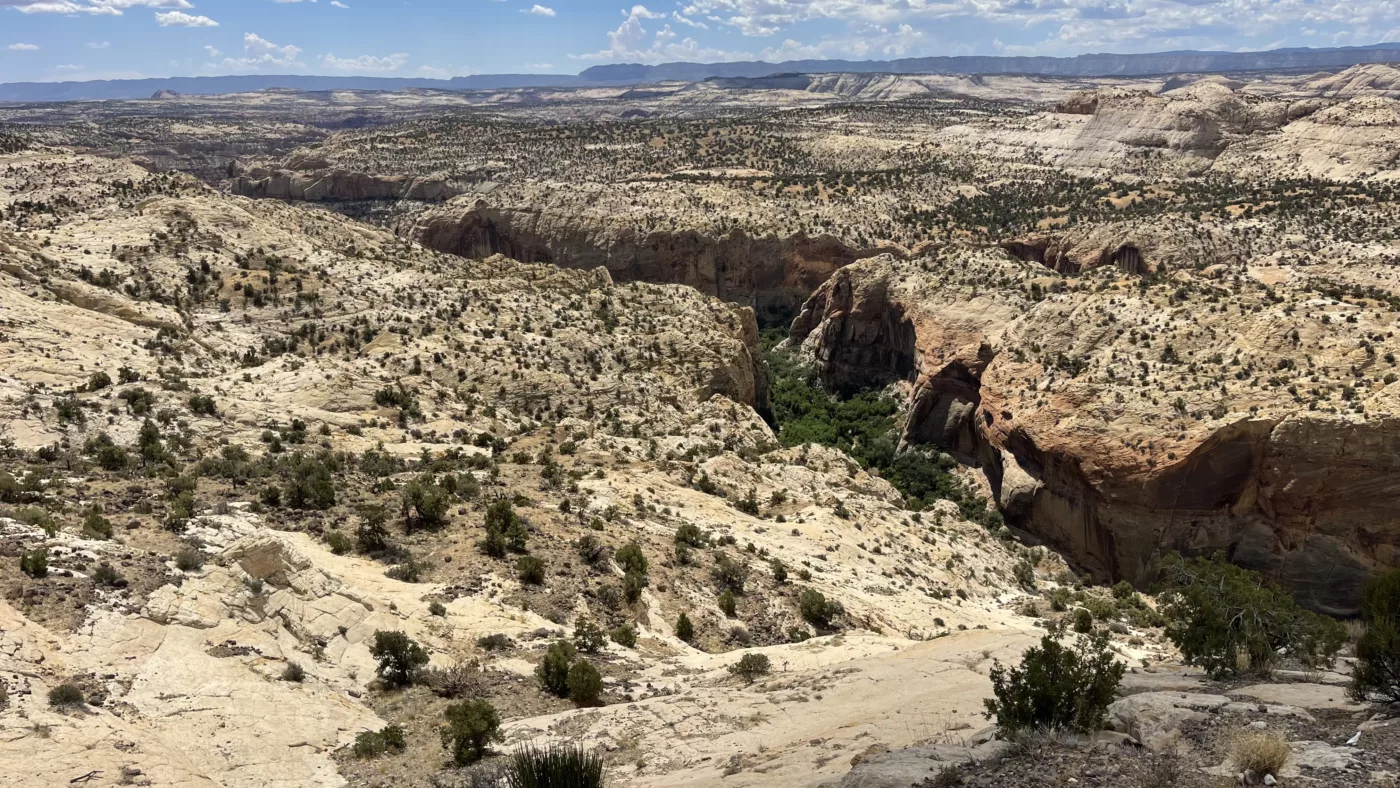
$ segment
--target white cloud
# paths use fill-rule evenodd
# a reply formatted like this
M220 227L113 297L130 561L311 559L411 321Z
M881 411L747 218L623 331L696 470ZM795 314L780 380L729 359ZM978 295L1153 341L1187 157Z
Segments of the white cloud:
M163 27L218 27L218 23L209 17L200 15L191 15L180 11L164 12L157 12L155 16L157 23Z
M524 13L538 16L549 17L555 17L556 13L554 9L537 4L528 9L521 9L521 13Z
M121 16L125 8L144 7L166 9L190 9L194 6L187 0L0 0L0 6L13 7L22 13L31 14L63 14L74 15L81 14L115 16Z
M220 63L224 68L237 71L257 71L267 67L283 68L305 66L298 58L302 49L293 45L278 45L252 33L244 33L244 56L240 58L226 58Z
M666 14L652 12L644 6L636 5L628 12L625 21L615 30L608 33L609 47L597 52L569 56L576 59L618 62L635 62L651 64L669 61L722 61L752 59L752 54L743 52L732 52L704 47L690 37L680 40L668 23L649 39L643 20L666 18Z
M204 48L205 51L209 57L217 57L223 53L215 47L211 45L205 45Z
M40 46L28 43L22 43L17 43L11 44L6 48L11 51L36 51L41 49Z
M106 41L101 42L90 42L86 45L89 49L100 50L110 48L110 42Z
M333 70L363 73L384 73L396 71L408 62L409 56L405 53L397 53L384 57L365 55L354 58L338 58L333 54L325 54L321 60L322 64Z
M347 9L350 7L346 4L339 1L341 0L331 0L330 5L337 8L343 9Z
M455 75L451 69L426 65L420 65L416 71L423 77L438 79L447 79Z
M524 68L533 71L542 71L552 69L555 67L549 63L528 63L524 65Z

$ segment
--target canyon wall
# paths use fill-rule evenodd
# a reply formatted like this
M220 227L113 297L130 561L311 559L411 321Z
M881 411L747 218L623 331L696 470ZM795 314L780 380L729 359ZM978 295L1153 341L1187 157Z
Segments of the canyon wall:
M910 394L903 441L933 446L983 470L1005 520L1056 548L1099 579L1151 584L1157 562L1169 553L1208 554L1216 551L1279 582L1307 607L1335 615L1356 615L1361 585L1375 571L1400 564L1400 441L1400 383L1369 382L1358 392L1360 411L1308 404L1273 381L1254 384L1241 374L1207 379L1205 369L1236 356L1265 370L1290 370L1296 364L1355 383L1357 337L1378 335L1366 319L1311 322L1284 302L1272 303L1260 287L1259 306L1229 316L1198 303L1164 315L1170 288L1192 281L1184 270L1173 283L1144 288L1128 276L1117 286L1077 289L1034 301L1021 287L979 288L969 282L1032 280L1049 272L1038 263L1019 260L999 249L943 249L933 258L903 262L885 256L843 269L811 296L792 328L789 343L800 345L827 384L844 388L900 382ZM1140 352L1144 336L1151 338L1152 355ZM1288 284L1275 281L1275 293L1286 294ZM1104 283L1122 274L1105 269Z
M459 202L420 219L404 232L428 248L473 259L498 253L525 262L546 262L570 268L605 267L616 280L686 284L714 297L754 307L760 325L786 324L805 299L837 269L885 250L860 250L828 235L810 237L805 234L755 236L738 229L722 232L703 230L637 230L588 213L535 207L492 207L481 201L463 205Z

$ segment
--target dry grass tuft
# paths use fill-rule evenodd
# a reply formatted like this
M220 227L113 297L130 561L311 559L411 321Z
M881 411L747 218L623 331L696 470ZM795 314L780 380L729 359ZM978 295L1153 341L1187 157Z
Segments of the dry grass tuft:
M1260 732L1252 732L1239 735L1232 744L1231 759L1236 769L1240 771L1252 771L1259 775L1277 775L1291 754L1287 741L1277 734Z

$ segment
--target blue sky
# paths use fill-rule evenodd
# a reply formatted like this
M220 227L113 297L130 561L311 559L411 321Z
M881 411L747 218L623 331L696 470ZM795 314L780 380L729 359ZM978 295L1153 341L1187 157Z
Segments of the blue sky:
M1240 50L1295 46L1337 46L1400 40L1400 0L673 0L626 6L607 0L0 0L0 82L257 73L351 74L393 76L436 76L512 72L574 73L599 63L825 58L871 59L962 54L1077 54L1087 52L1142 52L1184 48Z

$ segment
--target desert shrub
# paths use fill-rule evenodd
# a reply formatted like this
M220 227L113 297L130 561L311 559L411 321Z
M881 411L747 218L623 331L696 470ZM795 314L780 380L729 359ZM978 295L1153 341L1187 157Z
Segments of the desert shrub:
M727 617L732 618L737 614L737 600L732 590L726 588L718 597L718 603L721 610Z
M1121 580L1112 587L1112 593L1115 598L1121 600L1129 600L1133 598L1136 592L1133 586L1126 580Z
M485 516L486 535L478 545L484 554L497 558L504 557L508 551L524 553L528 537L528 525L514 510L513 503L509 499L503 498L494 502L489 506Z
M416 583L421 582L424 572L428 569L428 565L409 554L405 553L399 557L398 563L384 573L387 577L408 583Z
M605 771L602 757L573 744L553 744L543 750L527 745L514 751L506 765L504 773L507 788L601 788L604 784Z
M606 636L603 630L590 618L586 616L580 616L575 625L573 642L578 651L586 653L596 653L602 650L606 644Z
M1125 666L1116 660L1108 647L1107 635L1102 634L1081 638L1074 647L1066 647L1057 640L1058 630L1041 638L1040 645L1025 651L1020 666L1008 669L996 661L989 673L995 698L985 700L988 718L995 717L1001 730L1007 733L1028 729L1042 729L1093 732L1098 731L1125 670Z
M773 574L774 582L780 584L786 582L788 577L788 571L785 565L781 560L775 558L770 560L770 565Z
M127 586L127 581L120 574L110 563L103 562L93 571L92 578L95 583L102 586L119 588Z
M1159 598L1167 624L1165 634L1181 652L1185 663L1201 667L1216 678L1240 667L1240 658L1247 658L1249 671L1267 674L1280 652L1310 667L1329 665L1345 640L1345 629L1335 620L1303 610L1286 592L1262 580L1258 573L1228 564L1219 552L1211 558L1184 559L1175 553L1162 562L1163 589Z
M1400 702L1400 570L1393 570L1368 582L1363 592L1362 615L1366 628L1356 644L1357 661L1353 671L1352 696L1360 701L1375 696L1392 703Z
M539 585L543 583L545 578L545 566L543 561L535 556L525 555L518 558L516 566L518 577L521 583L532 585Z
M510 648L513 643L511 639L506 635L502 633L496 633L479 637L477 641L477 646L482 649L488 651L498 651Z
M52 688L47 695L48 702L51 707L60 708L81 705L85 702L85 696L81 689L75 685L65 683Z
M577 659L569 669L567 677L568 697L580 706L595 705L601 696L603 689L603 684L600 672L587 659Z
M40 579L46 577L48 573L48 565L49 551L44 548L36 548L34 551L21 551L20 568L23 574L35 579Z
M85 538L105 540L110 540L114 534L114 527L110 520L104 517L98 507L92 507L85 516L82 529L82 534Z
M536 676L543 689L559 697L567 697L569 693L569 672L577 652L575 646L567 641L560 640L552 644L548 649L541 663L536 670Z
M629 648L635 648L638 637L636 628L631 623L624 623L611 631L610 636L613 641L619 645Z
M820 629L830 628L833 620L843 614L844 610L839 602L827 600L823 594L811 588L803 590L799 596L799 612L805 620Z
M288 662L283 671L281 676L282 680L297 683L304 681L305 677L305 670L298 662Z
M678 527L675 533L674 540L677 544L682 544L697 548L706 547L709 543L708 535L697 526L690 523L685 523Z
M744 594L749 567L722 554L716 558L715 563L711 571L711 576L720 587L736 594Z
M634 541L616 550L614 557L618 565L623 569L624 573L636 573L645 576L649 568L649 564L639 544Z
M1266 775L1277 775L1284 765L1291 753L1288 742L1278 734L1262 732L1250 732L1239 735L1232 743L1230 756L1236 772L1251 771L1260 778Z
M96 391L107 388L112 384L112 380L108 373L101 371L91 373L86 386L88 391Z
M356 540L362 552L373 554L386 550L389 546L386 514L381 506L365 506L359 512L361 520L356 529Z
M452 704L443 711L449 724L440 732L444 747L452 753L454 761L460 765L472 764L484 757L491 742L501 740L499 715L488 701L477 699Z
M688 643L692 641L694 637L694 628L692 623L687 614L683 612L680 615L675 626L675 634L679 639Z
M412 683L414 674L418 668L428 663L429 655L421 646L401 631L386 631L380 630L375 632L374 642L369 651L377 662L376 673L385 684L390 687L406 686Z
M623 579L623 590L624 598L630 603L634 603L640 599L641 595L649 583L646 573L635 571L627 571Z
M1091 613L1087 609L1081 608L1077 608L1074 613L1073 628L1076 633L1087 634L1093 630L1094 619Z
M425 474L407 483L402 493L402 501L406 529L411 531L415 528L437 529L447 522L447 516L451 503L450 493L436 482L431 475Z
M423 672L422 682L431 689L434 694L445 698L474 697L480 695L483 688L484 677L480 661L475 659L467 660L459 660L449 667L444 669L431 668Z
M428 610L430 615L441 617L445 617L447 613L447 609L440 601L434 600L429 603Z
M326 538L327 544L333 554L338 555L343 555L349 552L353 549L354 543L349 536L339 530L330 530L327 534Z
M597 566L606 556L606 548L598 537L591 534L585 534L576 541L575 545L577 553L584 562L591 566Z
M405 750L407 745L404 728L391 724L376 732L372 731L364 731L357 735L352 750L356 757L364 759L377 757L388 752L401 752Z
M769 673L771 666L771 662L768 656L760 653L749 653L744 655L735 663L727 667L730 673L744 678L748 683L752 683L757 677Z
M185 572L195 571L203 567L204 561L204 556L198 549L191 547L185 547L178 551L175 556L175 560L177 568Z
M208 395L193 395L188 401L188 406L191 412L198 415L217 416L217 406L213 397Z
M326 510L335 505L336 500L335 485L331 470L331 461L324 453L315 457L294 456L289 460L285 469L286 479L282 497L287 506L296 509Z

